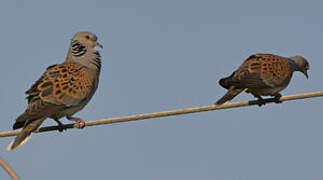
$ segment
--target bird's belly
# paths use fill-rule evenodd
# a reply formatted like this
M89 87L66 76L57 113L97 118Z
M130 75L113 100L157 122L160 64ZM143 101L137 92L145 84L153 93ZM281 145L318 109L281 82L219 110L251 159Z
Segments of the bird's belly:
M268 88L252 88L248 89L248 92L252 93L253 95L262 96L274 96L285 88L283 85L282 87Z
M89 96L88 98L87 98L82 102L78 105L69 107L65 109L62 111L56 113L52 116L50 118L54 119L58 119L62 118L66 116L71 116L83 109L85 107L92 97L96 89L97 85L96 86L94 90Z
M65 116L71 116L76 113L83 109L84 106L75 106L70 108L69 108L62 112L64 115Z
M75 106L67 108L65 110L58 112L51 116L49 117L53 119L58 119L62 118L66 116L71 116L76 113L83 109L83 108L85 105L85 104L83 105Z

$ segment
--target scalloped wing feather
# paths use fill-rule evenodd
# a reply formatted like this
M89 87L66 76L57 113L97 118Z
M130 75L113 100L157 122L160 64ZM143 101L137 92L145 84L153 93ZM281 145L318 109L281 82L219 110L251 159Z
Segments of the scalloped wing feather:
M246 59L242 65L228 78L224 78L221 83L227 87L234 86L238 88L271 88L283 84L287 82L288 83L292 74L290 65L287 58L279 56L268 54L255 54Z
M92 74L84 67L82 65L71 63L65 63L57 65L50 66L47 70L35 84L26 92L28 95L27 99L30 104L34 100L40 99L46 102L55 104L59 105L72 106L78 105L80 103L91 93L93 86L94 79Z

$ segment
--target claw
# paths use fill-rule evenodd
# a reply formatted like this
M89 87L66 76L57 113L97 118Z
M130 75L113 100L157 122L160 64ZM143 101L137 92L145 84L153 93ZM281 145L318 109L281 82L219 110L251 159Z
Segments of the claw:
M58 130L59 132L63 132L63 131L68 129L65 127L62 126L64 125L59 125Z
M258 98L259 103L258 104L259 107L261 107L261 106L266 104L266 101L260 96L256 96L254 97Z
M261 100L260 101L257 105L260 107L266 104L266 102Z
M279 99L283 96L280 94L279 94L274 97L275 101L275 103L279 104L283 102Z
M76 128L80 128L81 129L85 127L85 121L83 119L74 117L66 116L68 120L74 121L75 122L74 127Z

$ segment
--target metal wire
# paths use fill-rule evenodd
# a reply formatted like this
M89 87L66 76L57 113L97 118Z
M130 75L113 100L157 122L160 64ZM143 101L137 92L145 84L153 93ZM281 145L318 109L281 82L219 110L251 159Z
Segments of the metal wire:
M96 126L106 124L118 123L132 121L157 118L160 117L172 116L184 114L195 113L199 112L215 110L224 109L235 108L247 106L257 105L261 102L257 100L247 101L231 103L228 103L220 105L210 105L197 107L172 110L166 111L141 114L127 116L111 118L89 121L85 122L85 126ZM309 98L318 97L323 97L323 91L316 91L318 92L313 92L298 94L283 96L279 99L282 101L289 101L293 100ZM57 126L49 126L47 127L43 127L37 130L35 133L38 133L57 130L60 128ZM0 137L14 136L19 134L20 130L16 130L14 131L0 132ZM75 128L75 124L67 124L62 126L67 129ZM275 102L275 98L267 98L269 99L264 99L266 103L271 103Z

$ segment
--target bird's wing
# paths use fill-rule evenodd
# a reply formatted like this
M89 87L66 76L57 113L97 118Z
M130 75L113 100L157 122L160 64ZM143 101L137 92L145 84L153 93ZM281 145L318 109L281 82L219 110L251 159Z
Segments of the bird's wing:
M70 63L64 63L62 64L54 65L47 68L46 72L34 83L30 89L26 91L28 103L28 106L25 112L16 119L16 127L14 124L14 128L19 128L25 121L37 119L44 117L49 117L54 114L67 108L72 106L76 106L82 103L89 96L93 89L93 84L95 80L90 72L86 68L81 65Z
M237 88L270 88L279 85L288 79L291 75L291 70L290 65L287 59L282 57L269 54L255 54L246 59L242 65L229 77L224 81L230 86L234 86Z
M94 79L93 75L87 70L87 68L81 65L73 63L64 63L62 64L54 65L49 67L39 80L34 83L30 89L26 91L27 97L29 103L38 98L45 102L59 105L72 106L77 105L83 101L91 92L93 87Z

